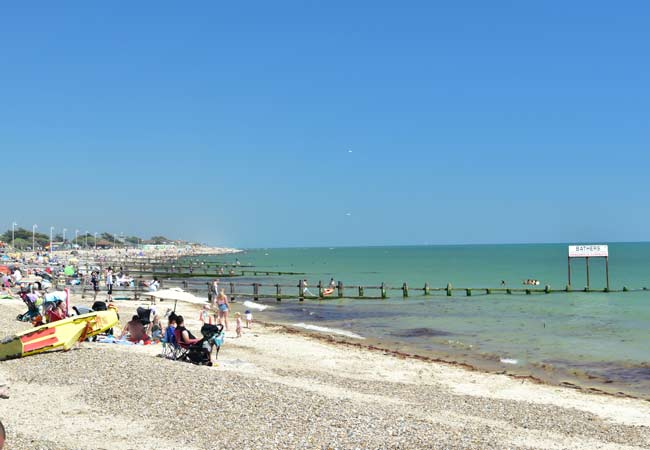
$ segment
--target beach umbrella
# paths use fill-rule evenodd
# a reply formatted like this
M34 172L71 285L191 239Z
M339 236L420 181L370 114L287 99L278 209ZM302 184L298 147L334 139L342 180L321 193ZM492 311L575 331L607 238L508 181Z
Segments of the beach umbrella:
M67 276L73 276L75 272L74 267L69 265L64 268L64 274Z
M8 275L10 274L10 270L8 266L0 266L0 273L3 273Z
M203 304L207 303L207 299L203 298L197 297L191 293L184 291L179 288L172 288L168 289L163 289L158 291L152 292L146 292L141 295L151 296L155 299L180 301L190 303L199 304Z

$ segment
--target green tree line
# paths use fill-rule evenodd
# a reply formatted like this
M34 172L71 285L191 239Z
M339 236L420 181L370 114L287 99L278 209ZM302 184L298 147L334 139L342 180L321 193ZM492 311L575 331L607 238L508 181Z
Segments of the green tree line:
M15 248L23 250L32 247L32 238L37 248L44 248L50 241L50 236L44 233L37 232L32 236L32 229L16 228L14 231L14 238ZM120 237L114 234L104 232L97 235L97 242L103 240L108 241L112 246L115 241L116 246L131 245L137 245L143 242L158 244L163 244L169 242L169 239L163 236L154 236L148 240L135 236ZM82 247L94 247L96 243L94 234L79 234L76 241L77 244ZM0 240L10 245L12 242L12 230L10 229L0 235ZM74 244L75 240L74 235L66 237L66 243ZM52 239L56 242L63 242L63 236L58 234Z

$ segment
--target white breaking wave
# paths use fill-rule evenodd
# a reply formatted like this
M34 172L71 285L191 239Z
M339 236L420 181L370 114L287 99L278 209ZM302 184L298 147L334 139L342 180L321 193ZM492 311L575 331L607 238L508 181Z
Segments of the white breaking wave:
M506 364L518 364L518 360L516 359L504 358L500 358L500 362Z
M356 339L365 339L364 337L354 333L348 331L337 329L325 327L318 326L310 324L301 323L292 324L293 326L301 328L312 331L334 334Z
M262 311L268 308L268 306L257 303L256 303L249 301L244 301L243 305L248 308L255 309L261 311Z

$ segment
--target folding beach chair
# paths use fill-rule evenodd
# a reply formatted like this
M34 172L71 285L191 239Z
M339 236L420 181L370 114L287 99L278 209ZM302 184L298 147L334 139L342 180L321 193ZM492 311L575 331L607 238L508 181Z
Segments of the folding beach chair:
M176 338L175 334L168 328L165 334L161 340L162 346L162 351L160 356L171 360L176 360L184 351L177 345Z

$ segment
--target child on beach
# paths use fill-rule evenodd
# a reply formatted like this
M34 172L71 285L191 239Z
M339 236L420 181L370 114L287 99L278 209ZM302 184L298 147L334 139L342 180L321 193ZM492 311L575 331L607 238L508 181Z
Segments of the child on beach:
M252 328L252 320L253 320L251 311L250 310L246 310L245 312L246 326L248 329Z
M160 322L160 318L156 313L152 321L151 335L152 339L156 342L160 342L162 338L162 327Z
M207 323L212 324L212 321L210 315L210 305L206 304L201 311L199 317L200 322L203 324Z
M242 324L241 315L238 311L235 315L236 321L236 329L237 337L241 337L242 335Z
M171 344L175 344L176 340L175 338L176 320L176 314L173 313L169 315L168 320L168 325L165 332L165 342Z

